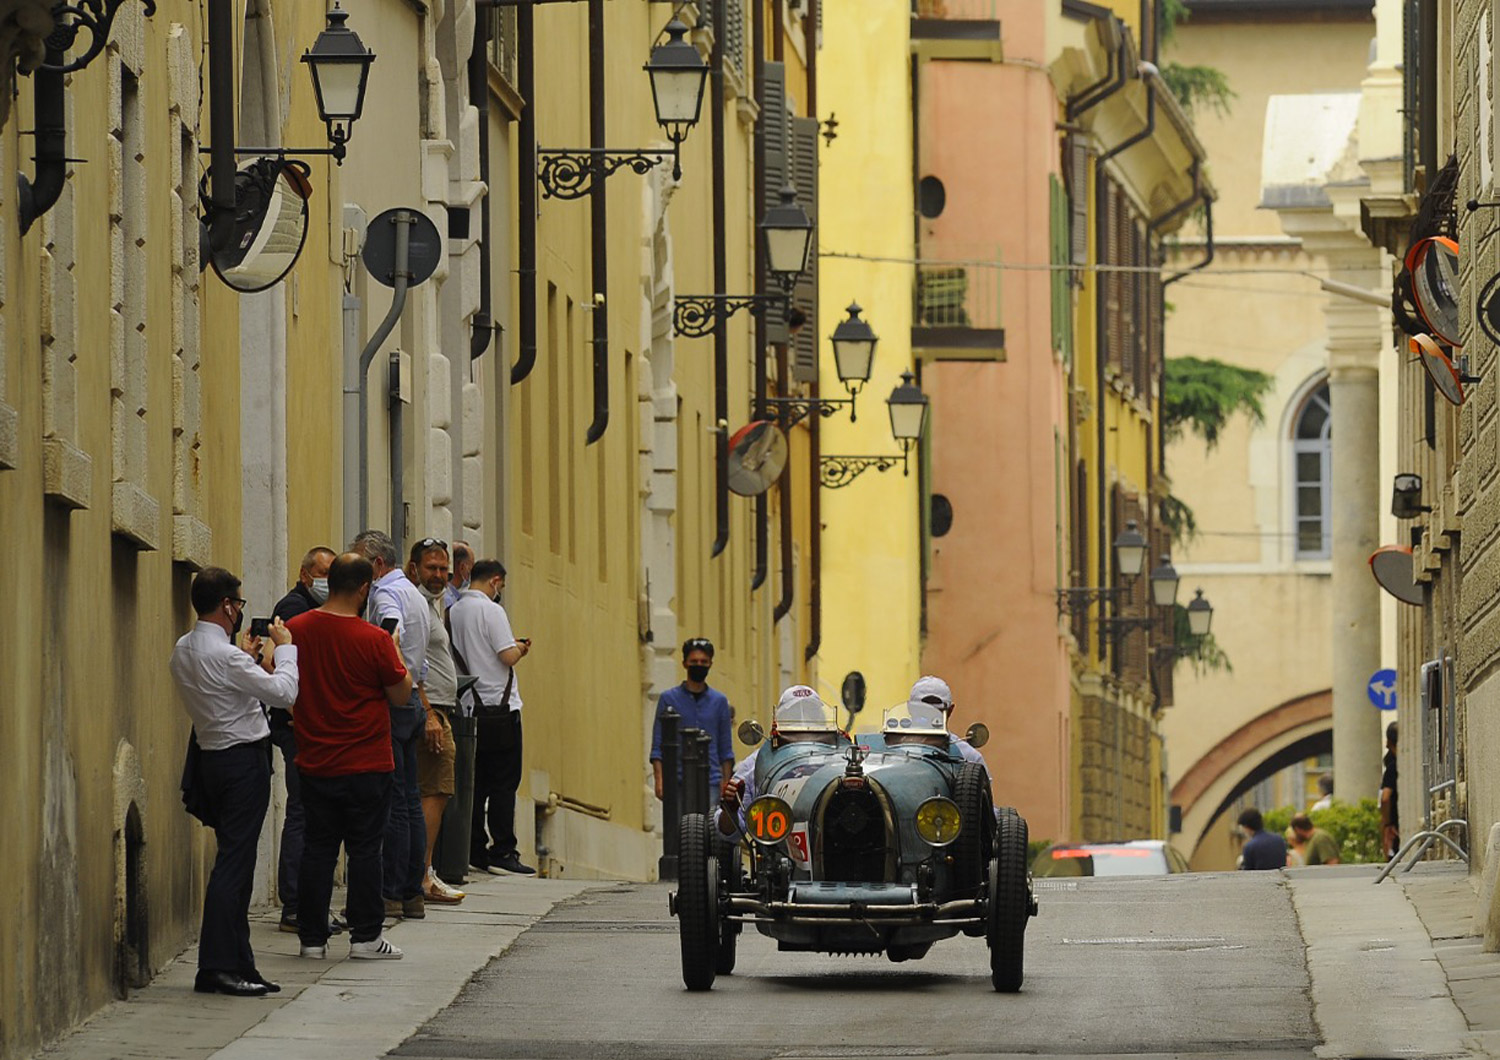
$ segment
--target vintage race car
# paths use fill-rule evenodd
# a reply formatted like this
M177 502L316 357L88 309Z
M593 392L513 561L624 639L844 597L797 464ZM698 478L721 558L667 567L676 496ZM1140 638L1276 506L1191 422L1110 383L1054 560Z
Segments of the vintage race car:
M986 767L965 760L947 738L914 742L890 730L853 738L835 732L814 741L764 743L755 755L755 799L742 810L743 840L727 842L710 815L690 814L680 819L679 884L670 904L679 921L683 980L689 990L709 990L717 975L733 971L737 936L745 923L779 942L779 950L851 954L884 954L895 963L924 956L936 941L963 934L987 939L994 990L1019 991L1024 977L1024 933L1036 906L1028 867L1026 821L1011 808L994 812ZM760 728L752 722L741 728L741 738L754 744Z

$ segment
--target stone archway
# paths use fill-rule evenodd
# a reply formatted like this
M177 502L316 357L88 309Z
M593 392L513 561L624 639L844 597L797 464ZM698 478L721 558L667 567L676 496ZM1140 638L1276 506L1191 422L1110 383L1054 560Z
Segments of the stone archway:
M1291 763L1332 747L1332 691L1327 689L1289 700L1261 714L1229 734L1195 762L1171 788L1171 805L1180 808L1182 822L1178 840L1182 851L1191 860L1210 825L1233 799L1266 777Z

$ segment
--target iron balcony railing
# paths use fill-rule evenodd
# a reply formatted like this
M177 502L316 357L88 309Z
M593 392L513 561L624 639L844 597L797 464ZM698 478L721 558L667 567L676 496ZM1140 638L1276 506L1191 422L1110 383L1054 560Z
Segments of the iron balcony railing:
M997 21L997 0L912 0L912 16L921 19L976 21Z
M997 249L989 248L975 253L947 253L940 259L925 258L917 262L915 273L914 306L914 328L936 328L999 329L1003 327L1001 287L1002 268Z

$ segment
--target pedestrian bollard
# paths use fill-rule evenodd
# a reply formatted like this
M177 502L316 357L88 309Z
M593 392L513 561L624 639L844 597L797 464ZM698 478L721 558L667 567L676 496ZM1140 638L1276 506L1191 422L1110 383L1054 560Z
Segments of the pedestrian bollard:
M684 813L708 814L708 759L711 737L700 729L683 729L682 734L683 765L682 770L682 805Z
M680 751L679 736L680 714L669 704L661 713L661 765L663 780L663 853L659 860L658 875L661 880L676 880L678 871L678 858L679 822L681 814L680 790L678 782L680 763Z

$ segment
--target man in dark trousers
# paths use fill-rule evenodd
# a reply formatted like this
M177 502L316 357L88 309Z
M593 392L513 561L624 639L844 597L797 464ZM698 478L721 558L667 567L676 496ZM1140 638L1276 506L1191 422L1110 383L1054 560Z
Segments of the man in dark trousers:
M1386 728L1386 752L1383 758L1383 771L1379 796L1379 806L1382 828L1382 853L1388 860L1400 851L1397 751L1398 737L1398 723L1392 721Z
M710 735L709 766L710 806L718 796L722 779L730 777L734 769L734 750L731 733L732 709L725 695L706 684L712 667L715 648L707 637L692 637L682 644L682 659L687 678L680 684L661 693L657 705L650 756L656 797L662 799L664 784L661 760L661 717L669 705L681 718L678 730L698 729Z
M1241 870L1268 870L1285 868L1287 860L1287 848L1283 837L1265 830L1263 817L1258 809L1251 807L1246 809L1239 815L1238 824L1247 836L1241 855Z
M278 894L282 904L280 930L291 933L297 932L298 873L303 843L304 823L300 792L300 780L294 763L296 748L291 712L277 707L270 707L271 741L281 754L287 796L286 809L281 836L278 866ZM326 547L315 547L307 552L302 561L298 581L273 609L273 617L285 622L324 603L328 596L327 573L336 553ZM336 921L333 926L335 933L343 929Z
M236 644L247 601L239 596L241 581L224 568L206 567L195 576L189 592L198 619L194 628L177 641L169 665L200 749L194 784L203 798L218 841L216 859L205 891L195 991L258 997L281 989L259 975L251 946L248 919L259 837L270 799L270 733L262 702L286 709L293 705L299 690L298 652L285 625L277 619L269 630L274 649L266 659L260 638L245 638Z
M382 842L393 791L394 758L392 749L390 706L408 703L414 682L399 653L398 634L389 634L362 619L375 575L371 562L355 552L335 558L329 570L329 599L319 608L294 618L289 627L302 644L303 682L294 709L305 820L305 841L299 873L299 930L302 958L325 959L334 869L341 844L347 856L347 903L351 959L400 959L404 954L383 937Z

